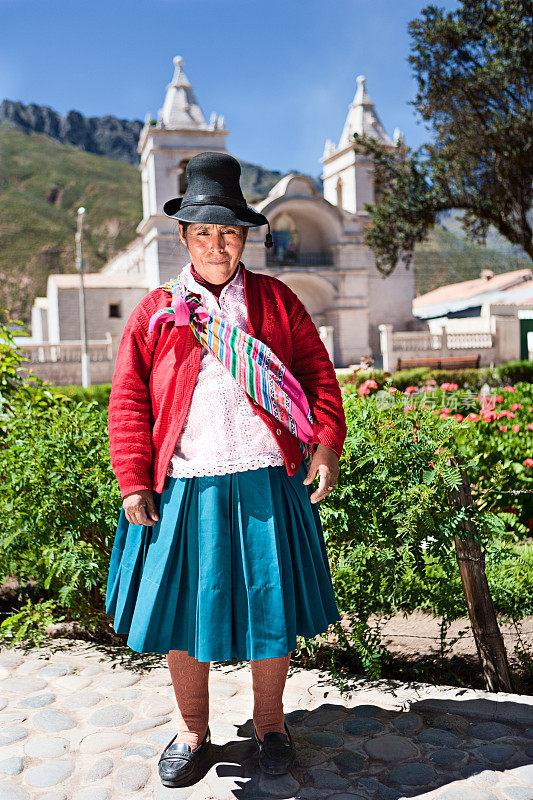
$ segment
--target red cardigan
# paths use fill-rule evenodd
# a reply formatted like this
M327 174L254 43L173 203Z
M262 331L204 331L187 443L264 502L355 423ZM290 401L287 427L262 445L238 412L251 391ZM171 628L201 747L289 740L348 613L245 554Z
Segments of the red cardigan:
M108 425L111 462L123 498L127 495L143 489L152 489L158 493L162 492L169 463L186 418L200 365L201 346L189 327L164 323L148 335L149 320L154 311L171 304L171 293L159 287L148 293L136 306L127 321L118 348L109 403ZM346 435L346 424L339 385L326 349L310 316L294 292L281 280L243 268L244 290L251 334L269 346L299 381L308 399L314 420L314 443L326 444L340 456ZM288 474L293 476L297 471L303 458L296 438L277 422L272 415L249 398L251 406L272 432L282 452ZM205 413L217 413L215 405Z

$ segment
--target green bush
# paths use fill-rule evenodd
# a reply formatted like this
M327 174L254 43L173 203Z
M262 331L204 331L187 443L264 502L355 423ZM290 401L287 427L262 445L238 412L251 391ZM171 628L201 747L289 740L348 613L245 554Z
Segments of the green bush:
M486 383L490 386L498 385L499 379L491 368L472 369L439 370L423 367L413 369L396 371L392 377L392 385L403 391L409 386L419 386L433 381L438 385L445 382L457 383L459 387L475 389L479 389Z
M103 595L110 550L120 507L120 494L109 460L106 412L99 409L96 402L75 402L56 387L50 387L23 366L26 360L16 348L9 325L13 320L0 321L0 476L2 480L0 507L3 523L0 533L0 582L15 574L21 587L21 598L27 601L23 609L3 622L0 633L15 638L40 638L45 620L78 619L90 628L98 625L103 613Z
M366 380L374 380L378 384L378 388L382 388L390 379L390 373L379 370L365 371L360 371L354 372L350 375L346 376L343 383L345 385L353 385L357 387L361 386Z
M533 361L529 360L515 360L496 366L495 370L501 384L514 384L520 382L533 382Z
M394 373L392 377L391 384L402 391L409 386L417 386L430 379L431 371L428 367L420 367L419 368L400 370Z
M470 472L472 463L457 445L455 420L443 419L418 407L404 409L405 397L382 392L370 397L360 397L354 391L343 394L349 432L341 459L339 483L336 490L320 507L332 568L332 575L339 607L357 622L357 640L353 642L367 668L377 674L379 654L371 649L372 633L364 627L370 613L427 608L449 620L466 615L466 607L455 556L454 539L460 520L465 518L465 510L449 505L448 492L459 483L459 470L449 465L452 455ZM515 536L506 530L506 519L485 503L475 506L468 515L474 521L480 540L487 551L493 554L495 564L506 558L512 561ZM519 599L531 607L526 592ZM512 605L500 610L510 612L517 604ZM528 579L528 591L533 591L533 582ZM498 490L496 473L492 490Z
M78 385L59 385L61 386L49 385L48 388L53 394L60 393L78 402L96 402L99 408L104 409L108 408L111 385L109 382L104 384L94 384L85 388Z
M0 494L0 513L4 522L0 531L0 582L10 575L16 575L21 584L31 581L30 601L36 603L46 599L56 602L58 611L93 628L103 618L105 582L113 538L121 505L120 493L110 464L105 414L93 403L60 402L44 409L30 400L20 403L15 413L5 421L3 446L0 450L0 471L3 481L3 490Z

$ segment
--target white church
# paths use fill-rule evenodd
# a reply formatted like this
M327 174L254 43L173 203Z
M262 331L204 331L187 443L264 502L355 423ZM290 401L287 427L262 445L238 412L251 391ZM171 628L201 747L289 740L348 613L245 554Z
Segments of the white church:
M379 324L384 324L405 330L413 321L414 271L400 264L386 279L377 271L372 251L363 244L363 231L369 217L363 206L374 199L371 161L357 152L352 133L372 135L391 147L403 136L397 129L390 140L383 127L365 87L365 79L360 75L338 144L327 140L322 158L323 195L319 194L311 180L295 173L284 176L254 208L268 216L275 244L269 252L264 246L264 230L251 228L242 259L248 268L278 277L292 288L306 306L321 334L336 368L359 363L362 357L371 355L379 366L381 357ZM195 97L192 86L184 72L182 58L175 57L174 73L157 120L147 118L139 139L143 216L137 227L137 238L98 272L84 274L86 321L93 383L110 381L113 365L108 357L98 357L98 344L109 342L113 352L129 315L144 295L178 273L189 257L176 235L176 222L162 215L163 202L185 191L185 168L190 158L203 151L227 152L225 118L213 113L207 121ZM32 343L66 351L68 343L80 345L80 320L78 298L80 274L53 274L48 277L47 296L36 298L32 311ZM50 370L33 370L56 383L79 383L79 363L70 365L65 357Z

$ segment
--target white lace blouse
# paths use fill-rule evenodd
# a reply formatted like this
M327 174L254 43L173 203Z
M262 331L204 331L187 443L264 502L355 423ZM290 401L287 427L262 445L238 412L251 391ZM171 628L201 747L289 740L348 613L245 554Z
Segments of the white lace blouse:
M225 474L284 464L282 453L272 433L251 407L244 390L215 356L202 347L200 369L193 392L190 407L166 474L172 477L187 477ZM195 282L188 263L180 273L187 288L201 296L202 304L211 312L249 333L242 269L239 264L235 277L222 289L219 301L208 289Z

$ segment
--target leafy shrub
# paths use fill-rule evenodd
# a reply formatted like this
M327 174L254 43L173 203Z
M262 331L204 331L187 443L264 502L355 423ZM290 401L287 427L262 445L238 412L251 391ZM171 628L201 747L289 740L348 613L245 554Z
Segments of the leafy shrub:
M508 362L504 364L498 365L495 369L501 384L514 384L520 382L533 382L533 361L529 360L518 360Z
M87 387L83 387L78 385L65 385L59 386L49 385L49 389L53 394L60 393L78 402L96 402L99 408L104 409L108 409L111 386L110 382L103 384L94 384Z
M393 612L399 609L429 608L447 619L457 618L467 613L454 550L454 536L466 510L449 505L448 492L460 482L460 472L449 464L452 455L470 471L469 460L458 447L455 437L455 425L420 408L404 408L405 397L383 392L365 398L353 391L343 393L349 432L341 459L339 481L336 491L321 504L320 510L332 566L332 575L339 607L356 621L359 638L370 613ZM500 557L512 548L513 536L506 533L505 521L485 505L469 510L483 545L490 548L492 542L498 540Z
M35 584L32 593L35 598L40 594L55 601L73 617L93 626L99 622L103 612L103 596L110 552L121 503L120 493L110 464L105 414L94 404L61 402L44 410L30 400L19 404L18 412L6 420L4 445L0 452L0 470L3 480L3 491L0 495L0 512L4 521L0 533L0 580L15 574L21 584L31 579Z
M366 380L375 380L379 388L382 388L390 379L390 374L381 370L361 371L354 372L346 377L343 384L353 385L357 387L361 386Z
M402 391L409 386L418 386L428 383L435 383L439 385L444 382L453 382L464 388L480 389L486 382L490 386L498 385L499 379L491 368L471 369L439 370L423 367L406 370L401 370L394 373L391 384Z

